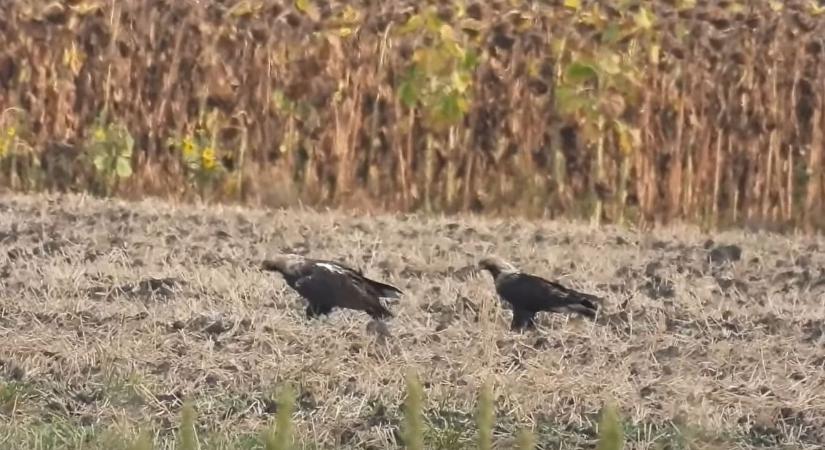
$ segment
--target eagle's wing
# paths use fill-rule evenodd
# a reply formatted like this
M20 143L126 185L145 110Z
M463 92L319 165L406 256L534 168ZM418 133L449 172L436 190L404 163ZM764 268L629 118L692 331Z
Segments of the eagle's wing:
M562 285L537 276L523 273L517 273L505 277L498 286L500 294L513 305L515 309L522 309L532 311L571 311L590 316L595 314L597 297L570 289Z
M312 303L365 311L371 315L381 317L391 316L390 312L380 304L380 300L366 289L364 283L358 277L354 277L345 269L333 263L320 262L314 264L307 270L305 275L296 281L296 290Z
M341 271L347 274L354 282L362 284L364 288L368 290L370 294L380 298L387 298L398 299L403 292L394 286L371 279L365 276L361 270L335 261L319 260L314 260L314 264L321 264L330 268Z
M558 283L534 276L534 277L543 282L548 293L550 295L558 299L561 303L566 304L599 301L598 297L578 291L564 286Z
M547 290L554 299L557 299L556 304L551 309L559 312L573 312L581 314L590 318L595 318L598 305L602 300L596 296L578 291L564 286L558 283L536 277L543 281Z
M390 299L399 299L403 292L398 288L389 284L384 283L361 276L362 280L367 284L374 295L378 297Z

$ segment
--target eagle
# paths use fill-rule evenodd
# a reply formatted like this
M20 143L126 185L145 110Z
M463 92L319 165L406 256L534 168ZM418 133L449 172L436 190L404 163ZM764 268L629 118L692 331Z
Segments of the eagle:
M381 298L399 299L402 291L394 286L366 278L361 271L333 261L307 258L294 254L282 254L263 261L261 266L264 271L278 272L283 276L287 284L309 302L305 312L308 319L322 315L328 315L335 307L364 311L374 319L391 318L392 314L381 302Z
M479 261L479 269L488 271L492 275L498 295L512 306L513 316L510 330L519 330L527 328L535 328L535 315L541 311L546 311L560 313L577 313L594 320L598 308L596 302L602 301L598 297L588 294L579 292L543 278L522 272L511 264L498 257L488 257Z

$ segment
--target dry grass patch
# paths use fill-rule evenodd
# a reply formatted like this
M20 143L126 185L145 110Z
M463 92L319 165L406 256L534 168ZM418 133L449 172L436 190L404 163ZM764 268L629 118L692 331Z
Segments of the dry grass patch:
M646 233L561 222L514 222L471 217L365 216L295 209L270 211L225 207L177 207L148 200L137 203L93 200L85 197L8 196L0 201L0 437L6 448L105 448L107 436L134 436L140 430L154 430L157 448L172 448L184 401L191 401L197 413L197 432L202 448L262 448L264 431L274 421L282 387L295 386L294 434L303 448L399 448L407 371L413 368L421 377L425 448L474 448L479 442L476 425L478 397L483 382L490 379L496 419L489 435L492 449L514 446L520 429L532 429L538 448L577 448L595 445L595 430L603 404L614 399L626 423L623 432L631 449L680 444L690 426L692 438L724 448L813 448L825 439L824 371L825 263L823 239L729 232L709 237L686 227ZM256 265L270 251L304 252L361 266L365 273L399 286L407 294L392 308L397 316L388 323L393 336L384 340L366 331L367 315L345 311L309 323L304 317L303 302L277 277L258 271ZM491 279L468 269L486 252L506 256L525 269L607 298L598 323L559 316L540 316L538 333L513 334L508 330L510 313L494 297ZM727 243L743 250L736 261L736 251L716 249Z

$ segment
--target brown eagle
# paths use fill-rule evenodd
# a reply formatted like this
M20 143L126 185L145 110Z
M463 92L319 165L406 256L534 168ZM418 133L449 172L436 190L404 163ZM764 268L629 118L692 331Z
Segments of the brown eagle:
M571 289L537 276L521 272L511 264L497 257L483 258L479 263L479 268L490 272L494 280L497 294L512 306L513 314L511 329L516 330L527 328L535 328L535 315L541 311L546 311L560 313L577 313L594 320L598 308L597 302L602 301L598 297Z
M364 311L374 319L389 318L393 314L381 303L380 298L399 298L403 291L396 287L367 278L361 271L333 261L306 258L296 254L282 254L262 262L262 270L277 272L283 276L287 284L301 295L309 303L305 311L307 319L328 314L336 307Z

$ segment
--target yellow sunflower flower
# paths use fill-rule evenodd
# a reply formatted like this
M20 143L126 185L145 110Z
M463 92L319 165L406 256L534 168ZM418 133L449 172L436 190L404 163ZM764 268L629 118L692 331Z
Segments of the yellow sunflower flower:
M203 150L201 157L201 166L203 170L208 172L213 170L216 166L216 160L215 151L212 147L208 147Z
M183 140L181 147L182 152L185 158L189 159L195 154L195 150L194 143L191 137L187 136Z

